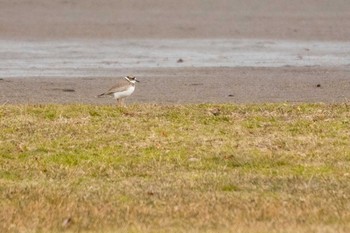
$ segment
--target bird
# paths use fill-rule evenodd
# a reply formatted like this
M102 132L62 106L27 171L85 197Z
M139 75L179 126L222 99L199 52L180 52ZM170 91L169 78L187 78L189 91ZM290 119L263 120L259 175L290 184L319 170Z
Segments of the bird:
M125 76L124 79L117 80L119 81L107 91L97 96L97 97L101 98L102 97L115 97L113 98L117 100L117 105L123 105L124 103L124 99L129 96L134 92L135 88L135 83L138 82L140 82L135 78L137 77L129 76Z

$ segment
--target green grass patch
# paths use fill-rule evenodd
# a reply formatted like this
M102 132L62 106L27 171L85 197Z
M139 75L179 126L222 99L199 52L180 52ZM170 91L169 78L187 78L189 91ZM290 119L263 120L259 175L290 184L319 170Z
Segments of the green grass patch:
M157 105L132 105L125 108L110 106L68 105L0 105L0 232L162 232L230 232L233 228L240 232L350 232L350 181L350 110L348 105L302 104L219 105L202 104L165 106Z

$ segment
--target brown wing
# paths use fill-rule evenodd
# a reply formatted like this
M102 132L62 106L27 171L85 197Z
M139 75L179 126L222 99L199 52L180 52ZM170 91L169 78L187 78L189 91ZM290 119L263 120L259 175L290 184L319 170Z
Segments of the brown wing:
M112 95L116 92L126 91L127 90L129 86L129 82L126 80L118 80L117 83L106 92L102 94L98 95L101 96L108 95Z

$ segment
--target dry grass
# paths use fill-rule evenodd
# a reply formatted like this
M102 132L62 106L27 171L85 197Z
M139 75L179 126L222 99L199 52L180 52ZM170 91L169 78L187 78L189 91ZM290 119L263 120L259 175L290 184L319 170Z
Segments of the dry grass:
M0 106L0 232L179 232L350 232L350 113L348 105L323 105L303 104L299 105L274 104L270 105L197 105L175 106L134 105L122 110L111 106L60 105L26 106L22 105Z

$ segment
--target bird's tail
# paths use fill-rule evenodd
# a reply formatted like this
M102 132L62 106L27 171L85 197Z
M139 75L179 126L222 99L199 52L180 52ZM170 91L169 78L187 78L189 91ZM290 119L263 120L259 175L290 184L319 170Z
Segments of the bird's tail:
M97 95L97 98L101 98L106 96L106 94L104 93Z

